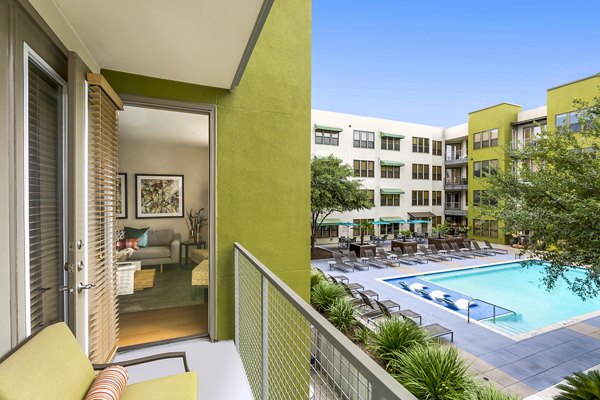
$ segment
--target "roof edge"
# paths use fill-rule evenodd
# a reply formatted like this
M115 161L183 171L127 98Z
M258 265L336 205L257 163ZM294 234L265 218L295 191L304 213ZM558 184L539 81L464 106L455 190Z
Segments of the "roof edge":
M475 113L479 112L496 107L503 105L508 105L522 108L522 106L514 103L506 102L502 102L500 103L482 108L468 113L469 115Z

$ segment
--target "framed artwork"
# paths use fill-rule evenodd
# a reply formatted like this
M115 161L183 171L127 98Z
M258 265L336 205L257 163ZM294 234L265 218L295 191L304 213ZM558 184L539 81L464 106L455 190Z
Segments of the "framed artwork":
M164 175L136 174L136 218L163 218L184 217L184 175Z
M117 218L122 219L127 218L128 207L127 186L127 173L118 173L117 186L117 197L116 210Z

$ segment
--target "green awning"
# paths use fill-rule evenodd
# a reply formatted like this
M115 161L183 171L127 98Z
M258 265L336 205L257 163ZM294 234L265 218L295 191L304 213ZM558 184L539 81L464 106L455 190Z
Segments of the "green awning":
M322 226L332 226L339 225L343 222L339 219L334 218L330 219L325 219L321 225Z
M338 132L342 132L343 130L343 128L332 127L328 126L324 126L315 124L314 126L315 130L324 130Z
M392 161L380 160L380 165L389 166L397 166L401 167L405 166L405 164L401 162L397 161Z
M390 222L402 220L402 218L400 217L381 217L380 220L386 222Z
M399 189L380 189L380 193L383 194L404 194L405 192L403 190ZM398 219L400 219L399 217Z
M403 135L399 134L389 133L381 131L380 132L381 137L385 137L396 138L403 139L406 137Z

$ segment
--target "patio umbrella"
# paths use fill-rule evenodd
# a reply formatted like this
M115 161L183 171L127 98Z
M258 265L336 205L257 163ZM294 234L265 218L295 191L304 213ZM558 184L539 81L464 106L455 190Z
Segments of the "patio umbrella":
M408 223L410 224L425 223L429 223L432 221L426 220L409 220Z
M371 223L374 225L389 225L390 223L391 222L381 221L375 221Z
M339 224L340 226L344 226L348 227L348 229L346 234L349 238L350 236L350 227L355 227L359 225L351 222L344 222Z
M408 222L405 220L393 220L388 222L392 223L405 224Z

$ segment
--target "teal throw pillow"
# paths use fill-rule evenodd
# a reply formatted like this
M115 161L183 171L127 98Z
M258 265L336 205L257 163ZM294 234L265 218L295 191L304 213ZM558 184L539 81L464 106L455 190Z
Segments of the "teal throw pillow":
M137 244L139 248L147 247L148 243L148 233L149 227L145 228L139 228L125 227L124 229L125 235L125 239L138 239Z

